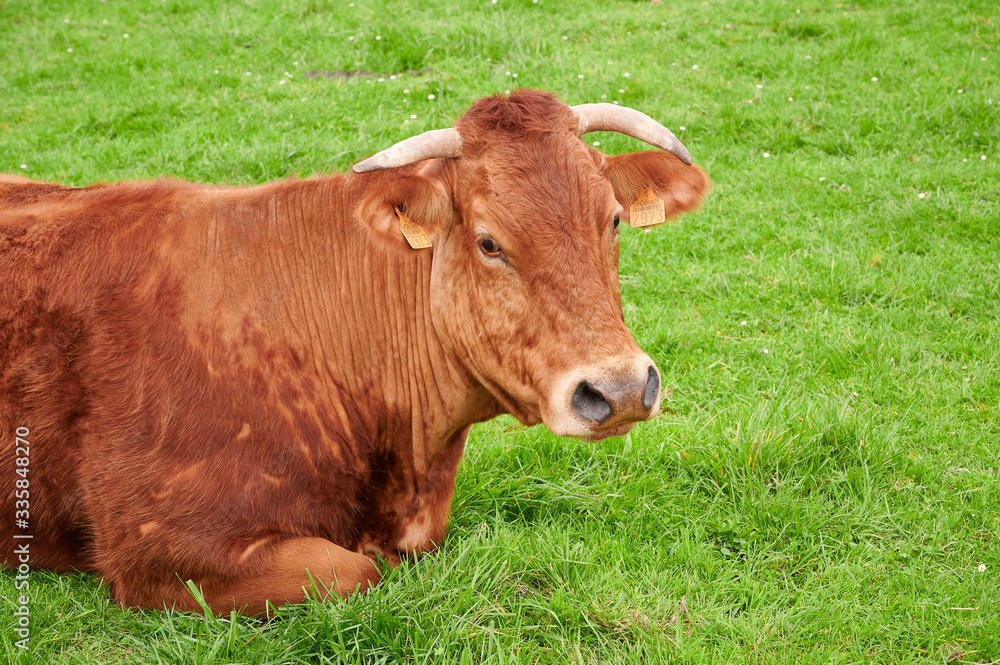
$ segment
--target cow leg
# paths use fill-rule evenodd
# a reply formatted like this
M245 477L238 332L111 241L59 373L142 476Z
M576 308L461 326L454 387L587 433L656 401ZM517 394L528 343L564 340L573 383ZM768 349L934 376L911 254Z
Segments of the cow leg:
M236 609L246 614L261 614L267 611L268 602L272 607L303 601L307 593L323 600L332 593L345 597L357 591L364 591L379 581L381 577L373 560L365 555L350 551L321 538L299 538L282 542L270 555L264 570L254 576L239 580L222 589L207 591L206 600L215 613Z
M345 598L354 592L366 590L382 579L374 560L364 555L350 551L321 538L295 538L273 545L254 568L254 574L223 582L211 579L193 580L201 589L207 603L213 612L226 614L233 610L249 615L264 614L271 607L301 602L309 595L323 600L333 593ZM135 605L161 609L165 607L185 611L200 611L199 607L183 584L176 577L173 582L149 587L139 594L113 584L115 598L124 605Z

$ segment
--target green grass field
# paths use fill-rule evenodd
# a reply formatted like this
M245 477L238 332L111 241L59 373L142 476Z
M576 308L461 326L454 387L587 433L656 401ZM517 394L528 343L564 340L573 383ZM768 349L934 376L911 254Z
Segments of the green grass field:
M650 232L623 231L621 277L626 320L663 372L663 412L625 438L587 445L503 418L474 428L459 475L449 536L436 553L393 570L375 592L347 601L293 606L277 621L120 610L94 576L32 573L30 652L20 652L8 618L16 595L13 573L0 575L5 617L0 640L5 660L44 663L725 663L1000 662L1000 14L990 1L795 3L782 0L593 3L519 0L374 2L3 0L0 8L0 171L71 184L166 175L236 185L338 170L415 132L448 126L476 97L521 86L551 90L570 103L615 101L647 112L674 130L715 183L702 211ZM643 148L622 135L592 134L585 138L610 154ZM364 70L373 76L308 78L306 72Z

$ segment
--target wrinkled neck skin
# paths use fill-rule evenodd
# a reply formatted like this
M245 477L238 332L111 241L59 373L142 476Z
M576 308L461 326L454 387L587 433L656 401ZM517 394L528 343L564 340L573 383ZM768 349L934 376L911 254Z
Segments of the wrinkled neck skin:
M364 177L333 176L261 187L256 198L243 192L231 215L217 214L208 231L209 265L213 266L189 306L200 309L195 319L225 321L217 363L240 363L247 369L270 367L256 376L270 393L268 404L290 405L281 416L300 439L298 444L316 472L360 478L358 523L342 539L346 547L396 560L400 553L430 549L443 538L457 469L471 424L497 416L503 409L441 342L430 309L434 255L432 250L412 250L403 242L388 242L356 217L350 203L364 195ZM244 257L261 255L246 248L266 243L271 265L253 265Z

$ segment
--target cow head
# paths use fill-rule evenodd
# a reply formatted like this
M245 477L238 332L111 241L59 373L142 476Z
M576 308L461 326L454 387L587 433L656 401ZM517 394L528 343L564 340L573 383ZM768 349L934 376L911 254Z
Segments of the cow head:
M354 166L356 173L391 168L396 173L362 209L362 217L379 218L402 214L421 226L433 244L432 253L430 309L434 326L443 343L510 413L526 424L544 422L555 434L593 440L623 434L658 411L661 378L653 360L639 348L624 323L618 277L620 221L627 221L630 207L647 187L664 202L667 217L699 207L709 181L673 134L640 112L606 104L568 107L546 93L526 90L481 99L450 129L438 130L407 140ZM668 150L608 156L586 145L578 136L594 130L621 131Z

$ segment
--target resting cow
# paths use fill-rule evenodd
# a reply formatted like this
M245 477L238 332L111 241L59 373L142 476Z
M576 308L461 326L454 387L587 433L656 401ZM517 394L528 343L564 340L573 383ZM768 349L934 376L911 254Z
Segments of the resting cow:
M668 217L699 207L709 179L670 132L638 111L600 103L569 108L549 94L526 90L481 99L450 128L408 139L340 174L247 187L206 186L166 179L75 188L0 176L0 466L4 516L13 516L18 495L30 497L30 526L2 520L5 543L30 542L32 568L98 572L122 606L199 608L182 581L194 581L213 610L258 613L312 593L346 595L379 581L377 561L426 551L443 539L459 461L472 424L508 412L525 424L543 423L556 434L594 440L623 434L658 411L660 380L655 363L638 347L624 323L618 277L618 223L648 188L657 194ZM579 135L594 130L621 131L664 149L610 157L586 145ZM19 432L30 447L28 471L17 475L15 441ZM430 241L431 248L411 249L400 226ZM4 566L19 565L8 546Z

